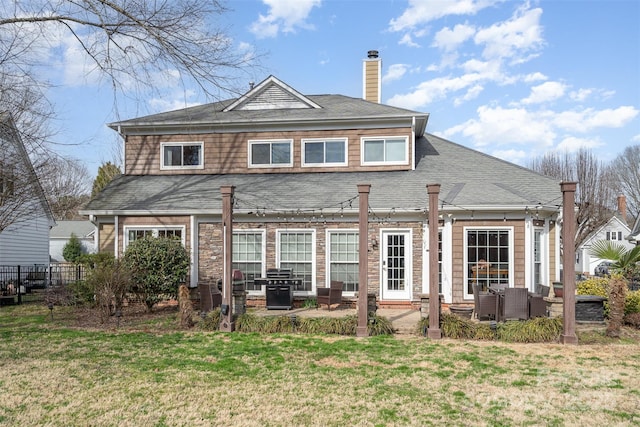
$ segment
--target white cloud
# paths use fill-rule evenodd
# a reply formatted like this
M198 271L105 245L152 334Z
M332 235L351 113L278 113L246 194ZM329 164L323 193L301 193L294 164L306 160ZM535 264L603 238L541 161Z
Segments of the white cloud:
M521 101L524 104L537 104L556 100L564 96L566 89L566 85L558 82L546 82L542 84L531 88L531 92L529 96Z
M582 133L591 131L598 128L619 128L625 125L637 117L640 111L634 107L630 106L622 106L615 109L606 109L598 111L590 108L579 111L568 111L557 113L552 117L553 122L556 127L564 130Z
M280 32L287 33L295 32L297 28L308 29L314 29L313 25L308 23L307 19L312 9L317 6L321 6L321 0L262 0L264 4L270 8L267 16L260 14L258 20L252 23L249 30L259 38L265 38L276 37Z
M597 140L591 139L579 138L572 136L570 136L565 138L560 142L556 148L556 151L563 152L575 152L582 148L589 149L600 147L604 145L603 143Z
M454 106L459 106L466 102L471 101L469 100L475 99L483 92L484 88L482 85L475 85L469 89L462 97L459 97L454 100Z
M593 90L591 89L580 89L576 91L571 91L569 95L572 100L579 102L585 101L591 94L592 96Z
M458 24L452 29L446 27L436 33L434 37L433 47L439 48L445 51L453 51L460 45L471 38L475 33L475 28L472 26L464 24Z
M445 130L444 135L448 138L454 135L459 134L472 139L476 147L507 145L511 144L530 145L541 148L549 148L552 144L557 135L548 120L541 118L539 114L530 112L522 108L516 108L508 109L500 107L490 108L492 107L483 106L477 109L478 117L467 121L455 127Z
M409 0L409 6L400 17L392 19L389 24L389 31L405 31L410 30L419 25L428 23L434 20L450 15L475 15L478 11L504 0L441 0L435 1L413 0Z
M419 43L414 42L410 34L407 33L402 37L398 43L398 44L403 45L405 45L411 47L420 47Z
M491 155L509 162L517 164L522 164L530 158L530 154L522 150L511 149L507 150L496 150L491 152Z
M487 28L479 29L473 40L479 45L484 45L483 56L487 59L517 57L521 59L529 57L523 56L524 53L535 51L543 46L544 41L542 37L542 28L540 24L540 18L542 14L542 9L527 9L528 3L523 7L518 9L512 18L506 21L495 24Z
M548 77L543 74L539 72L535 72L524 76L523 81L526 83L531 83L539 81L544 81L548 79Z
M410 109L417 109L430 103L447 97L449 93L462 90L476 83L482 77L477 74L468 74L460 77L450 78L446 77L438 78L421 83L413 92L405 94L399 94L392 97L388 100L388 104L399 107Z
M640 134L633 136L631 140L633 142L640 142Z
M403 77L406 73L408 68L406 64L394 64L388 67L386 74L382 78L382 83L387 83L393 81L398 80Z

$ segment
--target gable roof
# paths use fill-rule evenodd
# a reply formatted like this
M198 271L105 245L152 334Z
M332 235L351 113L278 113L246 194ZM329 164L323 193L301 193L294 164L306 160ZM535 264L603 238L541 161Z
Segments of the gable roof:
M605 229L615 226L615 224L618 224L622 230L619 231L624 231L625 237L630 232L630 228L622 219L620 215L617 213L612 215L610 219L603 225L596 230L591 233L583 242L580 246L588 246L592 244L596 237L600 235Z
M303 95L271 76L240 98L216 102L112 123L108 126L124 135L137 134L160 134L209 132L213 131L236 132L259 129L272 131L287 130L326 129L328 125L338 127L383 127L387 124L400 123L409 127L415 119L415 135L421 137L425 130L429 114L371 102L362 99L338 95Z
M407 171L291 173L208 175L177 175L121 176L113 181L80 212L84 214L218 214L221 210L220 185L233 185L238 203L237 213L261 207L272 209L291 210L335 206L357 195L357 184L372 184L369 201L372 211L421 212L428 206L427 184L441 183L440 199L444 210L490 210L504 212L539 206L541 211L557 211L562 198L558 181L538 174L530 170L470 149L433 135L428 134L416 141L416 169Z
M626 237L628 241L635 242L636 244L640 244L640 215L638 215L631 230L630 235Z
M8 149L3 144L11 144L15 150L18 158L22 163L22 171L32 177L29 182L32 188L28 190L30 195L34 196L40 205L43 213L47 218L50 227L56 224L49 204L45 196L42 186L27 152L12 115L6 111L0 111L0 149L4 150ZM25 202L18 202L19 205ZM21 215L25 216L23 211ZM15 212L20 212L20 209Z
M83 238L90 237L95 231L95 225L87 220L63 220L61 221L57 221L56 226L52 227L49 234L50 238L57 239L66 239L70 238L71 234L75 234L79 238Z

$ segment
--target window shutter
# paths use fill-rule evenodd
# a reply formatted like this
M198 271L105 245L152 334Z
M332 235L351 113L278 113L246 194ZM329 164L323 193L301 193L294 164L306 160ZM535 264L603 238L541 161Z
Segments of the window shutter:
M607 231L606 234L606 240L611 240L611 233Z

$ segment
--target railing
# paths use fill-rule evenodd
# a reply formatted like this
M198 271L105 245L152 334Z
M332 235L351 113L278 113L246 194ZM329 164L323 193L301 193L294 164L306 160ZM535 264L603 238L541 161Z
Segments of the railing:
M5 302L11 301L20 304L24 296L38 289L46 289L50 287L65 286L70 283L84 280L86 273L86 268L82 265L59 263L61 264L39 265L0 265L0 295Z

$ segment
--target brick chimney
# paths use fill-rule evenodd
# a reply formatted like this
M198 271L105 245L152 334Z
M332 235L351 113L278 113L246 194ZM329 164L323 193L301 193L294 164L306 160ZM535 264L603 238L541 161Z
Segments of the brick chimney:
M626 199L625 195L621 194L617 197L617 199L618 211L622 218L622 219L626 225L627 223L626 202Z
M363 99L371 102L380 103L381 101L381 61L378 55L378 50L368 50L368 56L363 63Z

